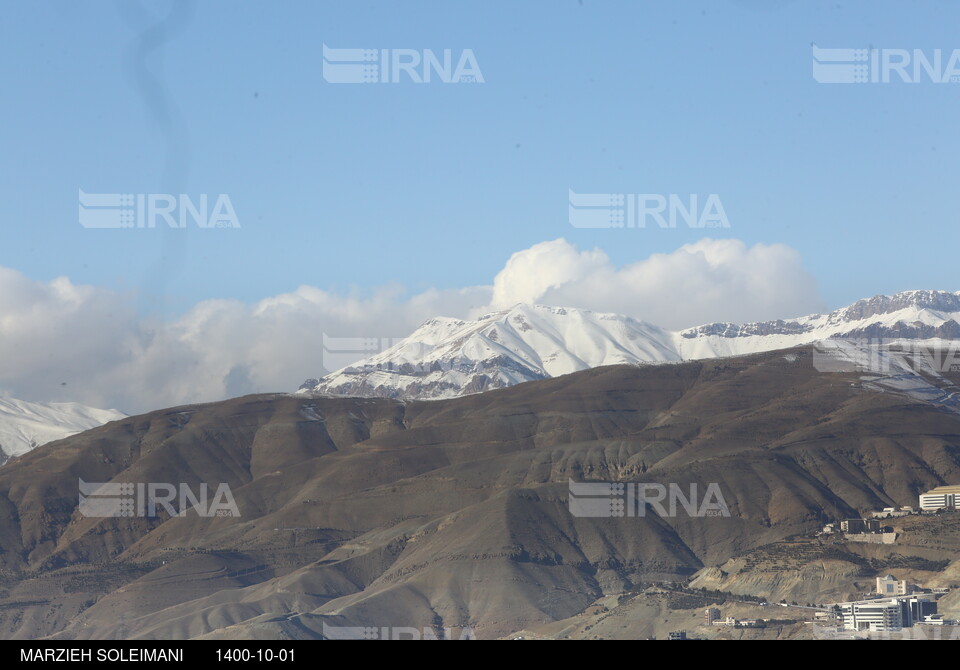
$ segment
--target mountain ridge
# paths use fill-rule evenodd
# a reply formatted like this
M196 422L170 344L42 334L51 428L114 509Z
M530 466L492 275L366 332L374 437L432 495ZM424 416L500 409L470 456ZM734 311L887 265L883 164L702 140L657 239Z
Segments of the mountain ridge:
M339 396L386 397L401 399L439 399L471 394L604 365L662 363L725 357L785 349L836 338L960 339L960 292L913 290L863 299L828 313L742 324L719 322L673 331L624 315L575 308L519 303L509 309L491 312L473 320L438 317L427 320L406 339L376 354L305 383L299 392Z
M73 402L51 403L33 402L9 398L0 397L0 465L12 458L20 456L38 446L73 435L118 419L127 418L125 414L113 409L99 409Z

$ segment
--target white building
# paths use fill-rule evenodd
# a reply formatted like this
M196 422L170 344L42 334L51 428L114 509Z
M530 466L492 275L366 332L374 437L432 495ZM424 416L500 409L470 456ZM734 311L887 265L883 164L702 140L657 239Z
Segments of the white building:
M886 631L901 631L904 627L904 618L903 607L898 599L866 601L843 603L839 604L844 630L877 632Z
M912 590L905 580L896 580L891 574L884 577L878 577L876 580L876 593L885 596L901 596L910 594Z
M920 509L923 511L934 511L940 509L956 509L958 501L960 498L960 485L939 487L920 495Z
M937 613L937 604L934 600L922 597L900 597L842 603L838 604L844 629L853 631L890 632L900 631L924 620L926 616Z

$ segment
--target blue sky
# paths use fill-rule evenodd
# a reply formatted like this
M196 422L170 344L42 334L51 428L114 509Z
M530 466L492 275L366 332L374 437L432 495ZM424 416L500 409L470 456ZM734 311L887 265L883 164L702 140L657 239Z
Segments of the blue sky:
M621 268L711 237L741 241L743 249L724 248L715 274L685 274L679 262L657 280L678 287L673 303L742 269L752 286L727 285L730 318L775 318L842 306L860 298L914 288L958 290L955 270L960 84L821 84L813 79L811 47L957 50L960 6L947 2L825 2L758 0L661 2L577 0L506 2L87 2L42 0L9 4L0 32L5 104L0 105L0 149L5 157L0 206L0 267L23 294L0 305L0 317L38 313L39 294L51 296L49 313L88 311L90 296L105 296L91 333L130 326L122 357L175 324L182 342L238 300L254 315L275 302L327 309L311 328L344 335L403 336L432 310L455 315L482 304L482 297L455 303L467 288L514 281L517 291L492 290L504 300L543 296L544 276L593 271L592 249L604 256L599 265ZM78 225L77 189L92 193L228 193L241 228L92 230ZM730 225L727 229L576 229L568 223L568 193L719 194ZM323 80L322 44L335 48L473 50L484 83L331 84ZM276 353L260 348L242 364L224 360L209 377L237 380ZM665 308L626 298L596 305L655 321ZM394 297L379 326L375 315L351 319L347 313L376 311L384 292ZM27 368L14 374L0 368L0 390L29 375ZM542 261L504 270L518 251ZM88 291L80 298L52 281L59 276ZM706 310L684 316L689 326L718 316ZM406 303L402 300L436 290L441 298ZM48 399L50 389L30 387L22 395ZM263 383L281 389L299 372ZM783 244L772 256L747 252ZM798 295L776 300L796 283ZM318 289L289 299L301 286ZM569 245L539 246L563 237ZM735 313L739 302L756 308Z
M208 297L255 300L306 284L342 291L400 281L412 290L486 284L514 251L561 236L582 248L599 247L622 264L699 239L704 230L575 230L566 220L566 192L719 193L732 226L723 233L747 242L783 242L799 251L831 308L874 293L921 287L957 289L953 266L960 85L822 85L812 79L810 45L954 49L960 8L947 2L616 2L551 0L539 2L200 2L187 7L185 25L146 60L175 109L169 143L135 81L135 49L142 32L167 14L172 4L93 2L33 2L11 4L0 42L6 93L0 125L6 167L0 211L0 263L41 281L65 274L76 282L163 294L174 313ZM238 214L240 230L86 230L77 225L76 189L92 192L228 192ZM484 84L334 85L322 81L322 43L337 47L474 50ZM176 167L164 175L168 150Z

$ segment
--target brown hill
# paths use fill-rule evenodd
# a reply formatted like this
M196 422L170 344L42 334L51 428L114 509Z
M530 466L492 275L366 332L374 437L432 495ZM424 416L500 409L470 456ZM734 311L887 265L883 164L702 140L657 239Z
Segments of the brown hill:
M716 567L789 537L814 531L825 521L891 505L915 504L917 493L940 484L960 482L960 415L939 407L862 387L856 375L816 372L808 349L710 361L642 367L606 367L454 400L419 402L265 394L159 411L119 421L43 447L0 467L0 635L7 637L321 637L325 625L471 629L480 637L498 637L577 616L608 594L634 591L651 582L685 582L703 568ZM113 482L229 485L241 516L204 518L189 510L185 516L86 518L78 511L78 482ZM676 484L683 490L717 484L731 515L577 518L567 509L568 480Z

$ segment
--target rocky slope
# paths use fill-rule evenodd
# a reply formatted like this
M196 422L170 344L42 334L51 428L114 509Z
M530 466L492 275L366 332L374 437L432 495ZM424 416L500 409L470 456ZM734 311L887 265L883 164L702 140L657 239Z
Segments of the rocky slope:
M684 583L714 567L731 576L731 566L794 536L808 536L826 521L892 505L915 504L918 492L960 480L960 416L933 403L868 387L853 373L820 373L809 349L662 365L603 367L456 399L427 402L266 394L130 417L36 449L0 469L0 635L7 637L148 638L325 637L332 627L445 627L491 638L579 616L607 595L640 593L654 583ZM159 515L89 518L78 507L79 481L230 486L239 516ZM730 514L701 516L680 505L672 515L646 506L644 516L581 517L570 512L569 482L618 482L719 488ZM844 557L817 582L820 598L843 597L874 576L873 564ZM761 590L798 583L739 574L738 582ZM939 544L922 550L931 562L960 548ZM784 570L812 570L802 561ZM717 584L740 589L716 573Z

